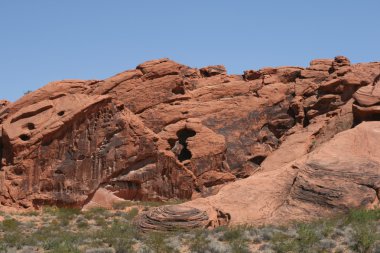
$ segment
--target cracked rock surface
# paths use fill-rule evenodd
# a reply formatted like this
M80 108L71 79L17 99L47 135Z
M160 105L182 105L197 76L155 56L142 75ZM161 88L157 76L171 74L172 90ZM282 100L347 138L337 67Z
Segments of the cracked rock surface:
M191 201L176 207L156 209L144 218L164 217L163 224L183 208L189 208L189 218L196 210L207 215L207 222L196 225L213 227L229 223L264 223L295 219L307 219L316 215L327 215L336 211L362 206L369 207L378 205L379 173L378 147L374 140L379 137L377 121L380 117L379 88L380 62L352 64L346 57L339 56L334 59L315 59L306 67L283 67L244 71L243 75L229 75L223 65L210 66L199 69L188 67L165 58L142 63L133 70L128 70L104 80L67 80L52 82L40 89L27 94L16 102L0 101L0 204L7 207L22 208L37 208L47 204L64 206L111 205L111 199L154 200L182 199ZM158 231L160 222L154 225Z

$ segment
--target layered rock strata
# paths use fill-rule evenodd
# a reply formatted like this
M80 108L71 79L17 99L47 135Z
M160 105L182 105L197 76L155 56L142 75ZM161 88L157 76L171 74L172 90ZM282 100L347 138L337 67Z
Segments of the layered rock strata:
M68 206L80 206L104 199L102 193L112 194L117 199L146 200L195 199L181 207L159 208L144 216L140 224L150 224L149 219L162 218L162 224L171 224L171 218L178 211L190 220L194 212L201 215L201 221L180 226L216 226L229 223L278 221L287 216L306 218L317 213L326 214L351 207L376 205L378 188L378 161L365 155L376 152L375 147L355 140L376 134L377 126L360 122L378 120L380 62L352 64L346 57L312 60L308 68L294 67L265 68L258 70L246 70L243 75L229 75L221 65L196 69L165 59L153 60L104 80L67 80L49 83L45 87L30 93L13 103L1 102L0 109L1 139L0 204L6 206L30 208L48 204ZM362 153L356 151L353 143L367 146ZM338 143L351 143L351 149L344 149L344 145ZM355 189L348 198L347 189ZM355 160L339 159L351 156ZM353 130L336 135L355 126ZM153 225L159 230L160 222ZM339 150L329 150L329 146Z

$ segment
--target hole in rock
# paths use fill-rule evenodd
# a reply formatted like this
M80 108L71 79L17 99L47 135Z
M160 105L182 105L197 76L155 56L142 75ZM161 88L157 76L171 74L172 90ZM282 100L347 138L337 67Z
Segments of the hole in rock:
M56 169L54 173L57 174L64 174L62 170L58 169L57 170Z
M182 129L177 132L178 142L182 145L182 149L179 154L178 157L179 161L183 161L191 159L192 155L190 151L187 147L187 140L188 138L196 135L196 132L193 130L186 128L184 129Z
M177 140L172 138L170 138L169 137L168 142L170 146L170 149L173 149L175 145Z
M26 141L30 140L30 136L29 136L26 134L21 134L19 137L21 140Z
M65 113L65 111L61 111L56 114L59 116L63 116Z
M24 171L22 167L15 167L13 170L14 174L17 175L21 175L25 172Z
M353 127L357 126L359 124L364 121L380 121L380 113L366 113L368 114L358 115L354 114L354 118Z
M185 91L184 87L180 86L176 86L176 87L172 89L172 92L175 94L183 94L181 95L185 94Z
M253 157L249 159L249 161L257 165L261 165L261 164L266 158L266 156L260 155Z
M29 123L25 126L30 130L31 130L35 129L35 125L33 123Z

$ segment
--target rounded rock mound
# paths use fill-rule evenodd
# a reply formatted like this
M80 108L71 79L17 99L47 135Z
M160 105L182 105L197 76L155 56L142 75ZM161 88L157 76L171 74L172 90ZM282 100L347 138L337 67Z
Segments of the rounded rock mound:
M168 206L162 206L153 208L139 216L136 220L138 227L144 231L153 230L160 231L164 231L185 230L197 228L202 228L206 227L209 219L207 213L198 209L192 207L173 205Z

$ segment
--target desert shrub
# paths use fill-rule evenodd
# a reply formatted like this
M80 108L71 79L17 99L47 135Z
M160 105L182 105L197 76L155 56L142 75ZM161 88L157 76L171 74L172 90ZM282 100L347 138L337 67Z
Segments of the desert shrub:
M300 252L310 252L313 247L320 239L320 238L316 232L315 226L314 226L310 224L299 224L297 228L298 238L297 238L300 250Z
M27 212L21 213L21 215L26 216L39 216L40 213L37 211L31 211Z
M352 244L353 242L352 248L357 252L369 252L375 244L376 240L380 240L380 236L376 233L376 229L375 224L361 223L357 223L353 225L354 232L352 236Z
M231 252L234 253L249 253L251 252L248 247L247 241L241 240L235 240L230 244L231 248Z
M84 212L84 216L88 219L93 219L95 217L106 217L110 216L110 212L106 209L102 207L94 207Z
M376 228L376 222L380 220L380 209L370 210L360 209L356 209L348 211L349 212L344 219L346 225L350 225L353 229L350 247L357 252L369 252L374 246L376 242L380 240L380 235Z
M123 210L128 207L135 205L135 203L131 201L117 201L119 202L115 202L112 204L112 208L116 210Z
M296 239L293 237L283 232L277 232L275 233L274 233L271 240L271 244L272 244L275 251L280 253L291 252L298 252L299 246Z
M320 231L321 234L326 238L333 234L333 231L334 233L336 226L337 228L339 224L339 220L334 218L330 218L332 219L317 220L319 221L313 223Z
M244 231L245 231L247 227L245 226L237 226L235 227L230 227L226 229L220 239L220 240L225 241L229 241L229 242L237 240L240 240L244 235Z
M194 235L190 240L188 243L190 245L188 245L191 252L198 253L202 253L207 251L208 250L208 246L210 242L210 241L207 235L208 235L207 231L200 230L196 230L194 233Z
M19 222L12 218L8 218L8 219L3 220L2 225L2 229L5 231L3 232L8 232L17 230L19 228L20 224Z
M110 227L103 227L101 230L94 234L94 238L100 239L104 243L111 245L115 249L117 253L131 252L135 243L135 238L138 238L138 231L131 224L115 220Z
M59 222L61 226L68 226L73 219L78 215L81 213L80 209L74 208L66 208L50 207L46 207L43 209L43 213L48 214L56 218Z
M249 252L248 247L248 239L246 236L246 231L248 235L249 233L250 227L249 227L245 225L239 225L241 226L228 227L223 234L219 239L223 241L227 241L231 247L231 251L234 252L238 253L243 252Z
M77 222L77 227L80 229L84 229L89 227L89 224L87 220L82 220Z
M93 219L94 220L96 225L102 227L107 226L107 222L105 218L101 216L97 216L93 217Z
M240 249L236 248L231 248L228 244L215 239L209 236L210 241L209 242L207 246L207 252L214 253L223 253L238 252L240 251L236 251Z
M154 252L157 253L162 253L177 252L174 248L170 247L165 241L168 235L162 232L152 232L150 233L149 233L145 240L145 243L148 247L150 249Z
M346 216L345 220L346 224L357 223L366 223L372 221L376 221L380 220L380 209L371 210L361 209L353 209L349 211L349 212Z
M319 242L318 247L319 249L323 251L331 251L332 249L336 247L336 242L334 240L328 239L323 239Z
M138 215L139 211L137 208L132 208L131 210L124 215L124 218L128 220L132 220L134 218Z

